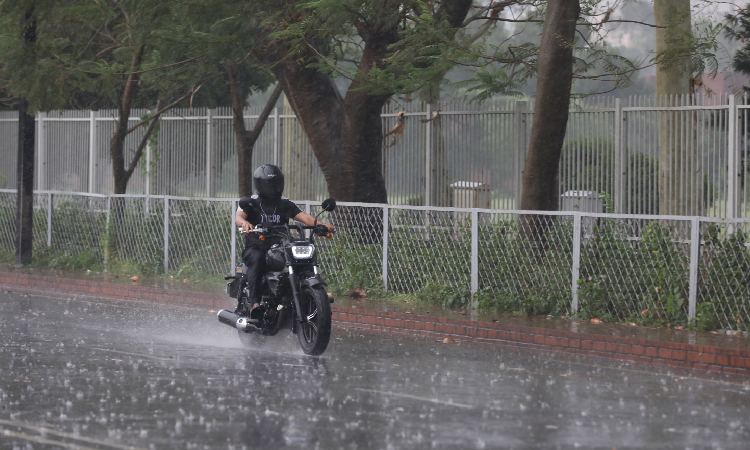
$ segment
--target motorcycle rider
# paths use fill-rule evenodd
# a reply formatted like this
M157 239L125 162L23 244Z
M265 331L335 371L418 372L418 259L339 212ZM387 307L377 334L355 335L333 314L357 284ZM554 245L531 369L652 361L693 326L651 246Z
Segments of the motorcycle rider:
M304 212L293 202L282 195L284 188L284 175L280 168L274 165L266 164L257 168L253 175L253 183L257 194L240 199L235 218L236 225L246 233L245 248L242 253L242 260L247 267L245 277L249 294L253 308L259 305L259 286L265 263L265 256L268 250L275 244L279 243L279 239L270 236L261 241L257 233L247 233L254 228L263 224L288 224L290 218L310 226L315 225L315 218ZM324 225L331 232L335 231L335 226L318 221L318 225Z

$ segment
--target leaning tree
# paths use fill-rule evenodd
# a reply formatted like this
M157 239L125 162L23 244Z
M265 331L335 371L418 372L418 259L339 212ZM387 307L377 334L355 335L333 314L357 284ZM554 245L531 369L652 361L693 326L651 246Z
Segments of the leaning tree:
M380 113L390 97L400 91L418 89L409 78L410 68L393 67L389 61L402 47L406 36L418 27L428 27L433 34L433 42L452 39L462 26L472 5L472 0L444 0L427 3L412 1L325 0L313 2L309 1L269 2L264 5L266 35L262 45L255 46L254 55L269 67L279 81L308 138L327 183L329 193L339 200L372 203L387 203L385 184L382 172L383 136ZM351 81L345 92L340 91L334 76L344 76ZM419 20L425 13L432 19L428 22Z

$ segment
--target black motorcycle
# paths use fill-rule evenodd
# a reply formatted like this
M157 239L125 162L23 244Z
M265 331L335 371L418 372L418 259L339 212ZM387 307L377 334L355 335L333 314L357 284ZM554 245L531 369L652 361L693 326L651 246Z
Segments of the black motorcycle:
M315 226L262 224L250 231L260 234L259 239L264 241L266 237L280 237L280 243L272 246L266 254L265 269L260 286L260 303L257 307L252 306L245 276L247 267L243 264L236 267L234 275L225 276L225 280L233 280L227 284L226 293L238 300L238 308L233 312L221 309L218 313L219 321L238 330L239 338L245 346L256 347L262 344L266 336L274 336L282 329L290 329L297 335L303 351L310 355L321 355L326 349L330 338L331 326L331 300L325 288L326 283L318 272L317 252L314 243L314 235L331 237L326 225L317 224L317 215ZM323 211L334 211L336 204L335 200L329 198L322 203ZM305 237L305 230L311 230L309 237Z

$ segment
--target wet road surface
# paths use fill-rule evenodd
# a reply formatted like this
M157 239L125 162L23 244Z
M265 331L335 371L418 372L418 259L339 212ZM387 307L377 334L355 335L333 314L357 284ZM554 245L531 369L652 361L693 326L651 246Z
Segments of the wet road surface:
M335 328L329 348L320 359L303 355L294 335L277 336L260 350L242 349L235 331L217 321L214 313L194 309L47 298L0 292L0 449L229 449L386 449L559 448L746 449L750 438L750 385L747 378L678 370L475 343L452 343L352 329Z

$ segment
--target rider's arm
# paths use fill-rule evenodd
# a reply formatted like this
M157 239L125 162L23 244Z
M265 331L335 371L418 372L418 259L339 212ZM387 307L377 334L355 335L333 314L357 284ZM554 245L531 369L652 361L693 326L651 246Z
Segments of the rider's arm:
M312 216L304 212L301 212L292 218L309 226L315 226L315 218ZM331 224L327 224L320 221L318 223L326 226L330 232L335 231L335 227Z
M243 232L247 233L248 231L253 229L253 225L247 221L247 214L243 211L237 210L235 217L235 223L238 227L242 227Z

